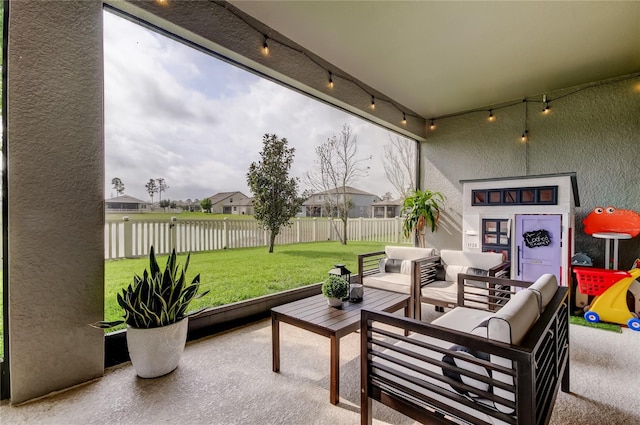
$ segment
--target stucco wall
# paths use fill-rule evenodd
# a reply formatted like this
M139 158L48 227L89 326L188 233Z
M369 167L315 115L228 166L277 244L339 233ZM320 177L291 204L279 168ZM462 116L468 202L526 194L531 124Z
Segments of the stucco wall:
M47 2L22 0L9 3L7 142L8 177L9 351L12 404L74 385L102 375L104 362L104 337L101 331L87 325L103 318L104 295L103 188L104 180L103 115L102 6L100 1L61 1Z
M582 86L546 94L550 102L551 112L542 114L543 105L539 103L521 103L494 111L495 121L488 122L488 112L475 112L436 121L436 128L428 133L426 142L421 143L421 187L444 192L447 198L441 229L427 237L430 243L441 248L461 248L462 179L533 175L576 171L581 206L576 209L576 252L584 252L594 260L596 266L604 267L604 241L587 235L583 231L582 221L595 206L608 206L640 212L640 163L637 156L640 145L640 75L634 75L622 80L612 80L591 86ZM620 268L629 268L635 258L640 257L640 237L620 242ZM522 143L520 137L525 127L525 108L528 108L528 143ZM542 94L527 99L541 101Z

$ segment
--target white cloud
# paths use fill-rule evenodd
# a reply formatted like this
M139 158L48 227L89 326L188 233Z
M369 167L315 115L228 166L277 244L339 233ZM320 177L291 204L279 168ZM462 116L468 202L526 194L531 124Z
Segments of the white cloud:
M107 198L115 194L110 182L112 178L119 177L125 183L125 193L143 199L149 199L144 187L150 178L164 177L169 187L163 198L178 199L201 199L221 191L239 190L250 196L246 183L246 173L251 162L259 160L263 134L273 133L286 138L297 151L291 174L300 178L305 171L313 168L315 147L339 131L344 123L350 124L358 138L358 153L363 157L373 156L369 176L352 185L378 195L395 191L384 175L382 159L383 145L388 142L388 131L351 115L225 63L109 13L104 12L106 160L105 190Z

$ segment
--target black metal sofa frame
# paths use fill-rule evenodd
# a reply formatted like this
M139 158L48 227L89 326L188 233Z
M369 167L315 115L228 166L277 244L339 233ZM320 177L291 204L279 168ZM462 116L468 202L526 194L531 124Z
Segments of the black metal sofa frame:
M407 318L363 309L361 317L361 424L372 424L372 399L423 423L444 424L458 423L491 424L497 420L508 424L527 425L548 425L559 387L564 392L569 392L569 335L568 316L569 310L567 288L559 287L554 296L518 346L492 341L484 338ZM506 368L481 359L468 360L493 372L507 374L513 378L508 384L468 372L463 373L515 394L515 402L497 396L491 391L482 391L446 377L442 374L422 370L418 372L429 375L429 380L417 379L405 370L417 367L411 361L398 363L397 354L417 358L416 351L424 350L425 343L412 334L419 334L445 341L451 345L458 344L474 350L511 360L512 368ZM527 287L531 283L507 279L459 274L458 279L459 305L464 307L466 280L482 280L491 286L492 294L487 296L489 309L498 309L513 287ZM451 389L471 391L485 399L514 409L506 413L479 403ZM429 362L434 368L451 367L438 360L425 357L418 360ZM487 421L468 413L469 409L476 410L491 418ZM445 353L449 350L427 344L427 349ZM408 330L410 337L404 336Z

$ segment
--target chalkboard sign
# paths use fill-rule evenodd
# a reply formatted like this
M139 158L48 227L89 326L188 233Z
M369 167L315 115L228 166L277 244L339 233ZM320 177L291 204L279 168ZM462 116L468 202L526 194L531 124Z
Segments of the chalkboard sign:
M523 234L525 245L529 248L548 246L551 244L551 238L549 232L545 230L541 229L536 231L526 232Z

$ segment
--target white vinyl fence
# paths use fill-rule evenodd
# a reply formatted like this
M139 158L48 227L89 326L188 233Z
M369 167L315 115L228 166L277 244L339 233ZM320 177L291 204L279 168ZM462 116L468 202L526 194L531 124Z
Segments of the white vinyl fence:
M152 244L157 254L168 254L174 247L178 253L206 251L235 248L265 246L269 244L269 233L261 228L256 220L235 220L226 218L219 220L179 220L175 218L168 220L128 220L124 217L122 221L106 221L105 226L105 259L129 258L147 255ZM285 244L332 240L338 240L343 224L340 220L327 218L314 219L292 219L291 226L283 227L276 239L276 244ZM407 243L401 232L401 218L361 218L349 219L348 228L348 241L372 241L390 243Z

